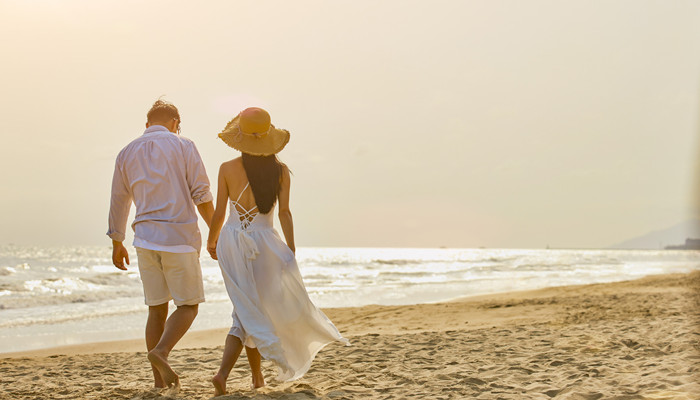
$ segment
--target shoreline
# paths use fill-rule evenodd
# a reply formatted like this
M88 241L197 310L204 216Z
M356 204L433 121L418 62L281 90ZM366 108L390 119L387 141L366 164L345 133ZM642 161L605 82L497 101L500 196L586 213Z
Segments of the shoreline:
M344 332L338 324L340 320L340 325L348 324L349 331L354 335L372 333L371 324L363 329L352 327L348 320L348 316L397 312L404 308L424 308L428 309L445 304L457 304L473 306L482 302L501 302L506 300L513 301L558 296L568 293L579 293L589 288L605 292L609 292L642 283L694 275L700 275L700 270L688 273L652 275L637 279L605 283L601 283L559 286L546 288L461 296L452 300L406 305L371 305L352 307L323 308L322 310L338 327L345 336ZM0 359L10 358L43 357L59 355L72 355L119 352L145 352L145 338L116 340L57 346L21 351L0 353ZM217 346L222 345L229 328L204 329L203 330L189 331L174 349L187 349ZM472 319L481 322L486 322L479 315L473 315ZM216 337L221 337L221 343L216 343L212 340ZM383 330L383 326L378 326L376 330ZM406 331L414 332L415 328ZM475 327L473 322L469 328Z
M406 307L428 307L441 304L458 303L465 303L485 301L497 301L506 298L524 298L553 295L564 290L599 285L608 285L626 282L633 282L637 280L622 281L607 283L559 286L539 289L521 290L462 296L452 299L443 301L402 305L385 305L373 304L362 306L323 308L322 311L338 326L337 319L345 320L348 313L353 315L358 314L390 312ZM133 353L145 351L145 338L113 340L58 346L53 346L44 348L0 353L0 359L10 358L45 357L60 355L71 355L105 353ZM222 343L228 332L229 328L218 328L191 331L187 332L174 349L187 349L217 346L221 345L213 342L213 337L220 337ZM641 279L657 277L684 274L664 274L662 275L652 275ZM372 333L372 330L357 332L351 329L354 334L361 334Z
M684 273L700 269L700 252L653 252L596 250L592 251L485 250L463 249L412 249L300 248L298 260L303 260L305 283L314 302L322 308L345 307L359 307L372 304L385 305L406 305L452 301L468 295L495 294L559 286L621 281L657 274ZM126 275L101 261L101 251L92 248L75 246L59 249L42 249L41 253L24 248L5 251L4 256L13 267L6 271L0 266L1 281L4 289L0 307L0 355L65 346L142 338L147 312L143 302L142 286L136 270L131 269ZM213 259L202 260L202 265L207 301L201 305L191 331L224 328L230 324L231 304L221 280L220 268ZM43 254L36 259L32 254Z
M466 297L448 302L399 306L371 306L323 309L353 346L331 344L318 355L307 375L298 381L280 384L273 380L275 368L270 362L262 363L268 386L254 392L249 389L249 373L244 355L237 363L229 380L230 398L339 399L409 397L427 398L590 399L614 398L637 399L691 399L700 397L700 346L700 270L685 274L654 275L631 281L558 287ZM143 339L67 346L0 355L0 400L42 397L61 398L108 398L112 399L157 398L161 395L153 390ZM183 377L179 399L209 399L213 395L208 380L218 368L227 328L189 332L171 354L172 367Z

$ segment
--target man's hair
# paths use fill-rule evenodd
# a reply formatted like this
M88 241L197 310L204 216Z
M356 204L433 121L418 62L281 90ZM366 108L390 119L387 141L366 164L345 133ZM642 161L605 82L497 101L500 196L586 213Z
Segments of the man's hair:
M151 123L156 122L165 122L175 119L180 122L180 116L177 108L171 103L158 99L153 105L147 114L147 121Z

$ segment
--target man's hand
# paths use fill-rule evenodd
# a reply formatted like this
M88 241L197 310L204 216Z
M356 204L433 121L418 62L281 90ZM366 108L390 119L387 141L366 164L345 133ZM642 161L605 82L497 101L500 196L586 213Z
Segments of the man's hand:
M112 260L114 265L119 269L123 270L127 270L123 262L126 261L126 264L129 265L129 255L127 249L123 246L122 242L118 242L113 240L113 249Z
M212 258L215 260L218 260L216 252L217 243L216 241L212 242L213 241L208 241L207 244L207 250Z

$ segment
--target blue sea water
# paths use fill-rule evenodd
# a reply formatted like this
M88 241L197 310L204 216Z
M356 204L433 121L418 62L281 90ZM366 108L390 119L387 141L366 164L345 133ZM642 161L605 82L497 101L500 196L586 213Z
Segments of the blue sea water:
M350 307L370 304L399 305L444 301L466 296L569 285L621 281L657 274L688 272L700 269L700 251L600 250L382 248L308 248L297 249L297 260L310 296L319 307ZM147 309L144 304L136 254L131 253L132 264L126 272L111 266L111 249L106 246L37 247L6 245L0 247L0 353L91 342L138 338L142 337ZM201 307L192 330L228 327L232 309L216 262L202 253L203 276L207 300Z

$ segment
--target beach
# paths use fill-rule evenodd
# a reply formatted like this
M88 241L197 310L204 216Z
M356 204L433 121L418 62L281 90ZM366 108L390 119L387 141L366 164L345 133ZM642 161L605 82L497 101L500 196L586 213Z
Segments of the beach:
M323 309L353 346L330 343L317 357L308 373L297 382L275 383L273 365L265 361L263 366L268 386L254 392L250 388L250 375L244 354L229 377L228 394L220 399L538 399L700 399L700 270L686 274L657 275L631 281L550 288L479 296L432 304L331 308ZM209 399L214 395L209 380L218 368L227 329L189 332L170 356L173 367L181 376L182 387L177 395L152 389L151 375L142 340L99 343L3 354L0 363L0 399Z

